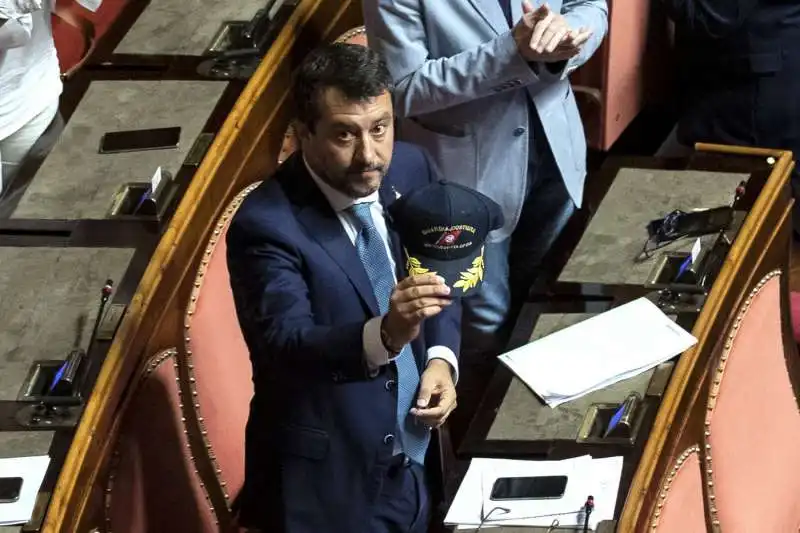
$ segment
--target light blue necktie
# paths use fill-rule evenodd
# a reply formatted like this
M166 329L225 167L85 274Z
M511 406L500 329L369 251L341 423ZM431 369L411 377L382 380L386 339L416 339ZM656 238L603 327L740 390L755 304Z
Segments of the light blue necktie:
M424 464L424 458L430 437L430 432L408 412L415 401L419 382L419 371L410 345L406 344L395 360L398 377L397 412L397 427L403 452L411 459L420 464ZM391 293L395 284L393 273L384 242L376 228L370 212L370 203L359 203L349 209L361 225L356 240L357 252L368 275L382 316L388 312Z

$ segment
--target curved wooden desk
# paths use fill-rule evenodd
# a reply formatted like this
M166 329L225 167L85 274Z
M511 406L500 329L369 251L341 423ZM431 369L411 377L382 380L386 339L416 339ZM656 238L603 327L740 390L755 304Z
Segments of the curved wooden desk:
M98 513L102 506L102 491L121 416L131 399L129 385L140 375L151 356L161 350L183 345L184 314L195 283L195 273L220 215L235 195L247 185L268 176L275 167L290 117L289 92L291 76L299 60L318 42L329 41L361 23L360 10L357 0L301 0L216 138L166 230L114 340L60 476L42 530L48 533L86 531L99 524ZM639 531L646 527L657 500L660 477L687 446L687 435L702 426L704 410L698 397L708 380L710 356L717 348L734 310L752 285L768 270L786 266L788 257L790 197L786 185L791 164L789 153L704 146L700 150L731 153L733 157L777 158L771 176L759 195L704 308L694 331L701 343L680 359L631 484L619 521L619 531ZM184 396L191 397L190 376L182 373L179 377Z

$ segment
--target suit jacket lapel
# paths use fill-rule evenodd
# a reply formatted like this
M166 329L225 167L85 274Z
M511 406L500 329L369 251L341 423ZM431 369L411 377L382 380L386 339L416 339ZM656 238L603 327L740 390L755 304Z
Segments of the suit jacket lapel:
M392 186L388 173L382 183L379 193L380 201L383 208L389 241L396 267L396 276L399 281L406 277L407 273L405 265L405 259L399 237L393 226L393 222L388 212L388 208L397 198L398 193L393 185Z
M499 0L468 0L489 26L499 35L509 30L508 24L498 1ZM512 5L519 0L511 0Z
M344 230L339 219L327 200L308 174L301 157L297 156L294 162L296 172L291 178L297 187L304 189L297 217L299 222L307 229L308 233L342 269L364 302L376 317L379 313L379 309L371 283L355 248Z

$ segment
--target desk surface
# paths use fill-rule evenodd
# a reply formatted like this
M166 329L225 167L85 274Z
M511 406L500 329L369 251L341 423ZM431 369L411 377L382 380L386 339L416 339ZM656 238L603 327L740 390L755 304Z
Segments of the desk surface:
M231 20L249 21L257 11L266 5L266 0L241 0L234 2L221 2L217 0L150 0L146 8L113 52L121 54L172 55L189 55L200 56L206 51L223 22Z
M96 314L99 308L100 292L107 278L118 281L123 277L135 251L125 248L49 248L27 247L16 248L0 247L0 321L4 325L0 341L0 401L14 401L31 366L35 360L62 359L75 347L76 340L80 348L87 349ZM1 444L0 453L8 453Z
M16 219L106 219L115 194L123 184L130 182L149 182L158 166L176 175L197 137L201 132L228 83L215 81L94 81L89 87L57 143L35 175L12 215ZM110 131L157 128L181 126L181 135L178 148L113 154L99 154L98 150L103 134Z
M699 171L621 168L558 279L565 282L608 284L629 284L640 285L644 283L658 255L642 261L633 261L640 253L647 238L646 226L649 221L660 218L675 209L684 211L730 205L737 185L748 178L748 174ZM660 249L659 252L678 251L689 252L695 239L683 239ZM707 236L702 240L711 241L715 236Z

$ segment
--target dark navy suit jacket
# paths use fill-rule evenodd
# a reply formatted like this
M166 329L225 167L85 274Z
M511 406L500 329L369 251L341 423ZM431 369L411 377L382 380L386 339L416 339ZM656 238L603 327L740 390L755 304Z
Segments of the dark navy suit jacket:
M800 25L800 3L796 0L662 0L676 25L676 45L679 57L678 68L683 105L678 131L678 139L687 146L700 141L799 150L800 146Z
M270 533L368 533L370 509L392 456L396 414L395 364L384 367L372 378L364 363L362 331L366 321L380 313L367 274L353 246L331 206L308 173L301 156L296 153L277 170L276 175L249 194L236 214L227 233L228 263L238 317L251 355L255 390L246 432L246 481L240 500L241 524L261 528ZM436 176L425 154L415 146L397 142L390 167L379 192L384 209L400 195L428 184ZM423 332L412 345L421 369L426 358L426 346L444 345L459 354L460 308L456 303L424 323ZM405 276L398 238L386 220L401 280Z

